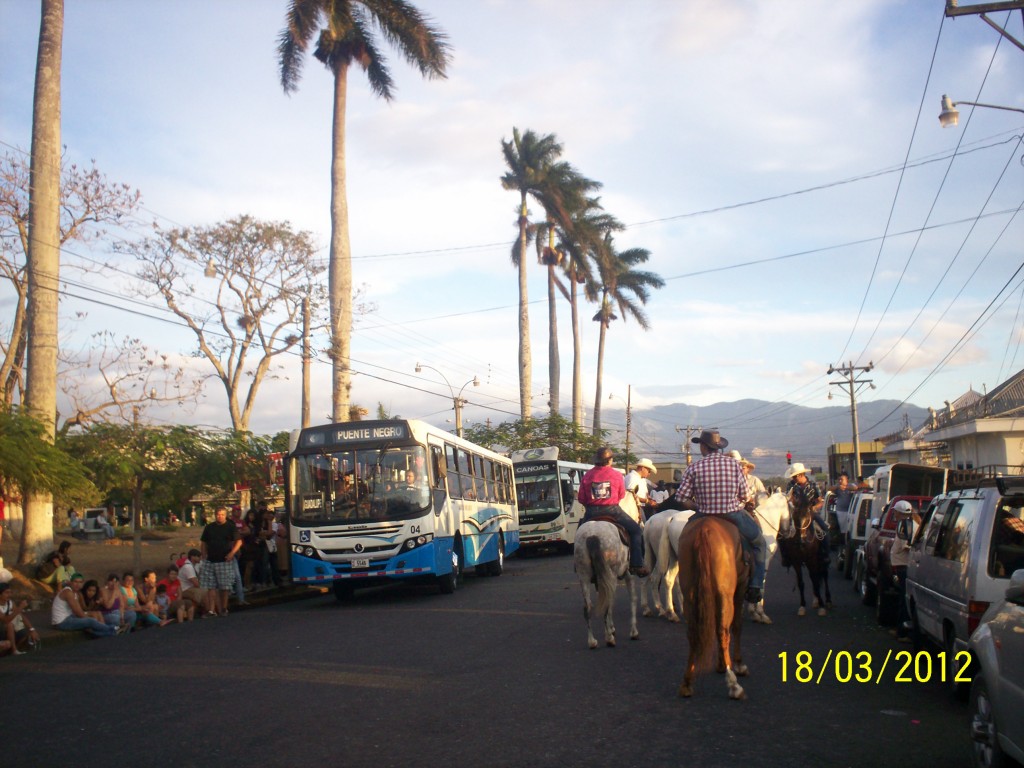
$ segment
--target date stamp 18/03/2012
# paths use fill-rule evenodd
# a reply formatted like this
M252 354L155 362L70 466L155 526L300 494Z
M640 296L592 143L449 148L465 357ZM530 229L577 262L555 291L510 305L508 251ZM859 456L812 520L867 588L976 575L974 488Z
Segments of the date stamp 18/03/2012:
M802 651L791 654L785 651L778 654L781 664L781 682L791 682L821 684L824 679L833 678L840 683L870 683L879 684L884 680L900 683L926 683L934 680L967 684L971 682L970 653L964 650L951 653L944 651L933 654L927 651L891 650L882 658L867 651L854 652L845 650L836 652L829 650L823 662L816 664L812 652Z

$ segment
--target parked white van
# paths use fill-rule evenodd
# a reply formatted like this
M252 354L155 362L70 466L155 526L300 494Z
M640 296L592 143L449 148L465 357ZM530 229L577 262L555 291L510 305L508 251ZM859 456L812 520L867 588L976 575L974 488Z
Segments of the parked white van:
M961 674L961 670L970 659L967 642L990 604L1003 598L1013 571L1024 567L1024 476L985 479L976 487L948 492L935 497L925 512L912 544L907 576L907 601L915 643L927 638L945 651L946 680L957 694L965 697L969 688L969 674Z

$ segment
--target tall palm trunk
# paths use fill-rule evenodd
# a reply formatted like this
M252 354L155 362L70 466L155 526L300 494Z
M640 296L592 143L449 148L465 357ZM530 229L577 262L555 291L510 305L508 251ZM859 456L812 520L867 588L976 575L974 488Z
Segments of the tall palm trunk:
M601 413L602 391L603 366L606 332L608 325L607 321L602 318L600 324L596 381L596 387L593 418L593 423L592 434L596 436L600 435L601 429Z
M552 417L559 414L560 398L559 388L560 378L560 363L557 332L557 310L555 286L555 266L552 262L547 264L548 280L549 326L549 412Z
M518 269L519 287L519 363L521 420L531 419L531 382L532 370L528 305L528 280L526 255L527 251L527 224L528 220L527 195L523 191L519 224L520 228L520 248Z
M575 265L570 271L570 296L571 318L573 337L573 365L572 398L573 421L576 426L582 428L583 424L582 384L581 377L582 351L581 331L579 322L577 284Z
M56 383L58 336L58 284L60 260L59 242L62 35L64 12L63 0L42 0L34 96L31 157L28 268L28 354L26 378L26 405L29 413L43 423L50 441L54 438L56 415ZM32 563L53 545L52 525L53 507L51 494L30 492L25 500L23 533L18 556L18 563Z
M331 237L329 261L329 291L332 373L332 421L344 422L350 419L351 378L350 369L352 314L352 280L346 180L346 109L348 64L338 64L335 72L332 139L331 190Z

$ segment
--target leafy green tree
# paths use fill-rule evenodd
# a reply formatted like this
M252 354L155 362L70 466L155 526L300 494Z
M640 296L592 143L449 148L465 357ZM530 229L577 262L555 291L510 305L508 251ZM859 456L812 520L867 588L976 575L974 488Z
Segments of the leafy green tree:
M393 98L394 85L380 45L380 38L395 47L406 60L428 78L444 78L450 57L446 35L431 24L426 16L404 0L290 0L286 16L286 28L280 33L278 48L281 84L286 94L297 90L306 51L315 39L314 57L327 67L334 79L331 185L331 234L329 273L333 421L348 421L351 388L350 359L353 299L346 180L346 134L347 74L353 63L362 67L375 94L389 101Z
M519 450L552 446L559 446L559 458L569 461L590 462L605 437L605 433L597 434L587 432L570 420L558 415L551 415L540 419L533 418L505 422L494 427L476 423L464 429L466 439L495 451L504 453Z
M646 263L651 253L644 248L634 248L619 252L615 248L612 237L609 233L605 238L605 249L597 265L600 282L600 308L592 319L600 324L595 400L593 420L594 434L601 432L601 408L604 353L606 334L611 322L619 318L615 313L616 307L621 314L624 322L629 317L633 317L642 330L649 330L650 324L643 307L650 298L650 289L664 287L664 280L655 273L636 269L638 265Z
M89 478L86 467L75 457L51 442L45 426L25 413L17 411L0 411L0 491L6 499L23 499L33 493L56 494L61 500L76 504L92 504L99 498L99 492ZM17 562L23 564L35 563L45 550L49 551L53 545L52 526L49 539L40 539L26 547L26 537L23 529Z

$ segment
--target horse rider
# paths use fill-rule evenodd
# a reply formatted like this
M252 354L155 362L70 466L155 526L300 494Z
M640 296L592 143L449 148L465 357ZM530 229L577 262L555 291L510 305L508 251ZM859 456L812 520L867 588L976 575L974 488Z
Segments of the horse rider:
M739 463L743 472L745 481L751 498L756 505L769 495L761 479L751 473L756 466L755 464L743 458L738 450L732 450L728 454Z
M606 445L596 451L594 467L585 473L582 479L578 494L578 500L586 509L580 525L589 521L601 518L609 518L626 531L630 540L629 572L633 575L643 577L649 575L649 571L643 566L642 527L624 512L619 505L625 494L625 486L622 473L611 466L613 459L613 450Z
M808 470L802 463L796 462L787 468L786 476L790 481L787 487L787 495L793 504L806 508L811 512L812 524L818 528L820 532L815 534L822 541L827 542L828 526L818 512L823 507L823 501L816 483L810 482L807 476ZM822 565L827 568L829 563L829 546L818 547Z
M649 458L641 458L633 470L626 474L624 482L626 491L634 494L638 509L646 521L653 512L650 508L654 503L651 497L650 483L647 478L655 474L658 470Z
M736 525L742 538L754 553L754 566L745 598L747 602L758 603L763 597L767 547L760 527L749 513L754 509L755 502L751 497L741 466L734 458L723 452L729 442L715 430L704 430L699 437L690 439L692 443L699 444L702 457L687 468L674 498L683 508L697 510L690 521L708 515L716 515Z

